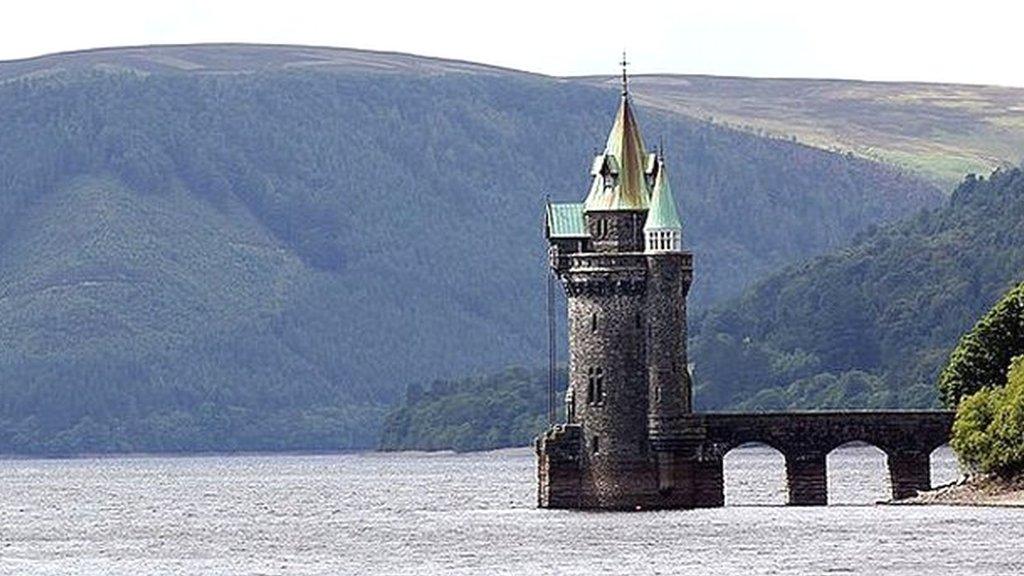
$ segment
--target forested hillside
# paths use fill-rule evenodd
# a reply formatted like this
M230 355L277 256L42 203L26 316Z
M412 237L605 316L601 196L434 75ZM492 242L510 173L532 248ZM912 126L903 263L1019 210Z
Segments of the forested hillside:
M994 173L990 179L969 177L958 187L945 207L928 211L897 225L875 227L861 235L850 248L792 267L760 283L738 300L720 305L695 323L690 357L694 360L698 405L705 408L773 409L847 407L926 407L938 405L937 376L959 338L1008 289L1024 279L1024 175L1018 168Z
M874 227L859 236L849 248L786 269L757 284L742 297L721 304L692 320L689 357L693 364L696 406L701 410L750 410L902 408L940 407L936 379L961 335L1009 288L1024 279L1024 173L1015 169L995 173L989 179L970 176L958 187L945 207L927 211L898 224ZM491 396L502 397L520 385L496 375L488 379L490 392L480 397L458 394L459 387L441 387L431 396L414 395L389 415L384 432L386 448L467 448L443 433L463 423L477 422L468 416L479 412ZM474 442L486 437L508 438L510 417L487 421L486 428L507 424L483 437L484 424L475 428ZM987 342L1012 342L1020 330L985 324ZM537 397L531 413L542 431L544 379L536 378ZM972 349L975 364L1012 353ZM527 415L518 415L514 421L528 420Z
M0 452L361 448L375 444L381 415L409 384L512 364L536 365L544 358L542 198L579 199L584 195L591 152L602 144L616 105L615 92L538 76L461 63L341 50L242 46L195 46L101 51L0 64ZM649 141L664 135L689 245L698 253L697 308L733 294L776 267L841 246L866 225L898 218L936 200L937 189L883 165L714 126L682 116L639 110Z
M527 445L547 424L547 369L508 368L485 376L468 377L452 381L438 380L427 386L411 385L401 406L391 411L384 422L380 446L384 450L437 450L448 449L460 451L491 449ZM559 417L564 413L563 401L567 375L562 369L557 376L557 409Z

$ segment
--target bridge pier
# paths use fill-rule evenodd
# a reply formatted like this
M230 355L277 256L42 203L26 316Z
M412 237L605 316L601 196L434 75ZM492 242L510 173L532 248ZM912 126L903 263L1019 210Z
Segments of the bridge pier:
M693 461L693 507L699 508L724 507L724 471L723 458L719 456L706 456Z
M900 451L887 454L887 458L892 490L892 499L902 499L911 497L922 491L931 489L930 466L930 454L918 451Z
M826 454L819 452L800 452L793 454L786 454L785 457L788 491L789 496L788 505L804 506L827 505L827 481Z

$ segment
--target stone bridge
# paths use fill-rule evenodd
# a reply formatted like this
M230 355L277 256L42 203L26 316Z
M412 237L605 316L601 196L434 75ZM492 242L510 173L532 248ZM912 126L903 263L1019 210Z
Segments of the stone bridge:
M906 498L930 487L930 455L938 447L949 442L954 412L930 411L890 411L848 412L802 412L749 414L737 413L694 413L683 416L681 423L685 438L678 438L698 462L693 477L693 505L700 507L722 506L724 502L723 458L730 450L744 444L763 443L782 453L785 459L789 501L793 505L823 505L827 503L827 481L826 456L835 448L851 442L863 442L881 449L886 455L894 499Z

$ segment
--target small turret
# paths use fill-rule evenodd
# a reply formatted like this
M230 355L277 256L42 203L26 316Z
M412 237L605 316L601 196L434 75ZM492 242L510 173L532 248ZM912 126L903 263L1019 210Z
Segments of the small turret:
M645 252L652 253L682 252L682 227L670 186L663 158L658 156L655 180L649 210L644 228L645 242Z

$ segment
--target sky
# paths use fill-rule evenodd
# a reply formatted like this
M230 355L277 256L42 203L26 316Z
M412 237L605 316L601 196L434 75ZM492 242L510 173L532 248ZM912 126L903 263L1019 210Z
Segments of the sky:
M405 2L393 0L326 1L286 0L271 3L259 0L100 0L78 1L33 0L5 2L0 27L0 61L57 52L109 46L206 42L243 42L319 45L393 51L474 61L553 75L614 74L625 48L632 73L688 73L765 77L802 77L974 83L1024 86L1020 33L1024 2L984 0L957 2L905 0L750 0L574 2L515 0L501 2L436 0Z

